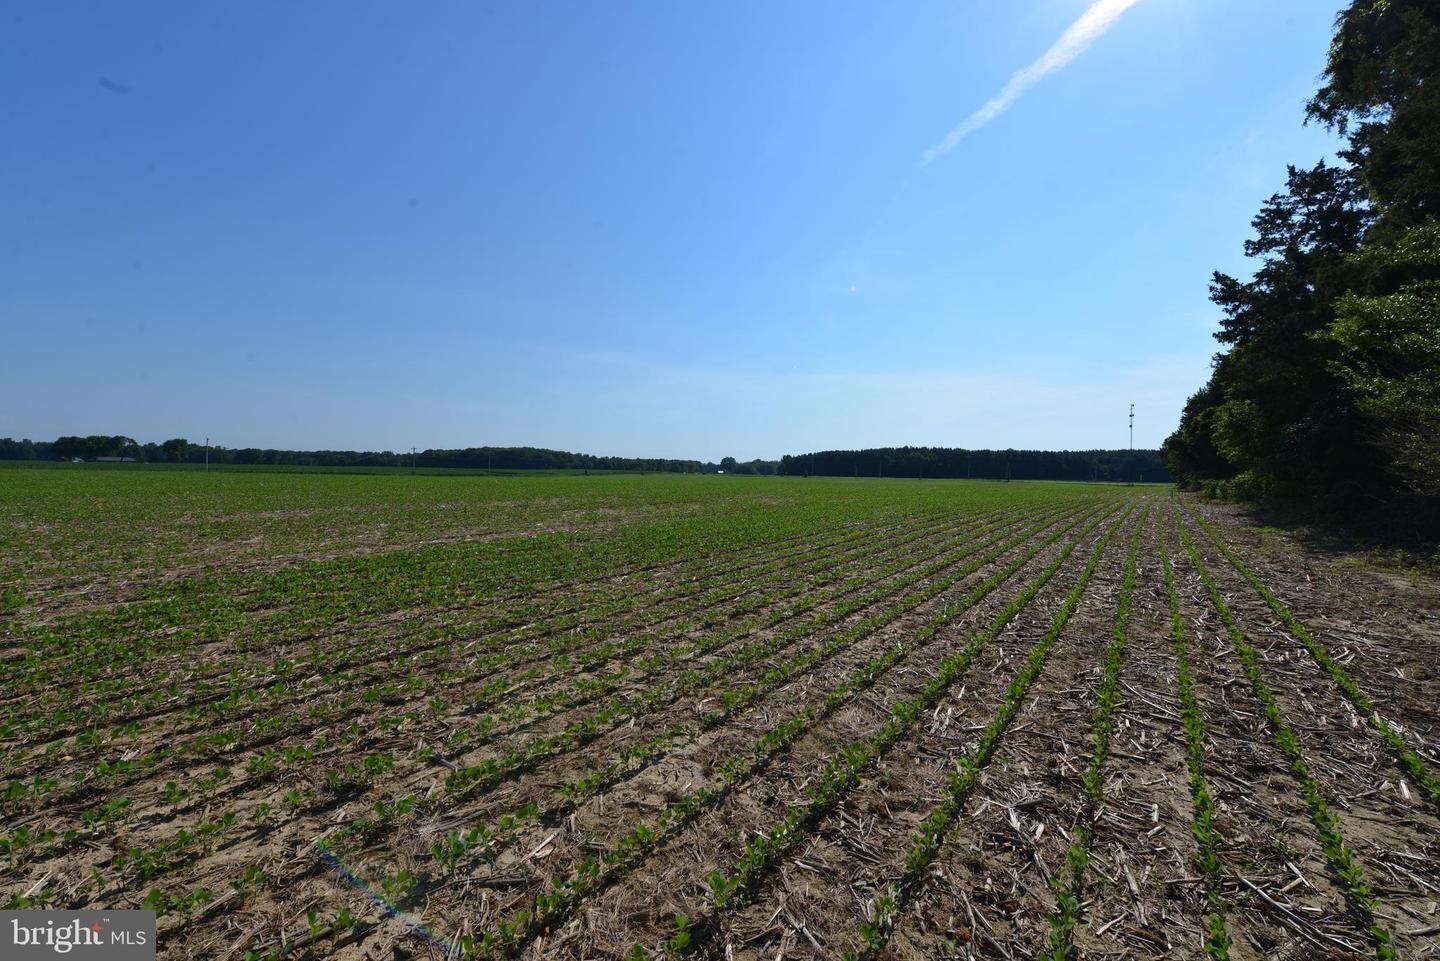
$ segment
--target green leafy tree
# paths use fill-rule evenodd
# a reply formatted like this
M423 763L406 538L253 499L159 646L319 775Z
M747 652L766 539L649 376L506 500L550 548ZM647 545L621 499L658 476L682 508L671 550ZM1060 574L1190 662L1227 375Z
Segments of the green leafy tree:
M160 447L167 461L178 463L184 461L188 453L189 443L186 438L173 438L163 442Z
M1406 490L1433 497L1440 496L1440 222L1431 220L1402 234L1397 240L1373 245L1355 258L1356 265L1368 273L1370 289L1390 291L1370 296L1347 294L1338 301L1335 320L1317 339L1338 347L1341 355L1331 366L1356 396L1357 405L1371 427L1370 440L1384 454L1389 468Z
M1310 336L1332 321L1335 301L1348 289L1355 272L1348 257L1358 249L1372 220L1363 185L1351 170L1321 163L1309 169L1289 168L1286 189L1271 196L1251 223L1257 234L1245 244L1246 255L1260 259L1260 265L1248 281L1217 272L1211 282L1211 300L1224 311L1217 338L1231 349L1217 360L1211 383L1188 403L1179 430L1165 444L1171 470L1186 481L1244 475L1244 487L1251 492L1304 493L1373 479L1375 465L1346 453L1353 449L1361 427L1342 383L1328 365L1333 349Z
M1217 361L1217 369L1210 382L1188 399L1178 429L1163 443L1162 456L1176 477L1187 479L1229 479L1235 475L1237 469L1220 451L1216 444L1214 422L1224 398L1220 367L1224 359L1223 355Z
M1307 106L1307 117L1346 137L1345 167L1322 164L1308 170L1290 169L1286 190L1270 199L1253 222L1257 234L1245 251L1262 262L1250 281L1216 273L1210 293L1225 314L1218 337L1227 346L1207 387L1192 398L1163 453L1179 479L1192 485L1225 483L1240 494L1290 493L1311 495L1338 508L1366 504L1411 512L1415 496L1430 498L1428 516L1440 515L1440 347L1436 318L1440 311L1440 164L1440 5L1431 0L1354 0L1339 16L1321 87Z
M1308 105L1307 116L1346 136L1350 145L1341 155L1356 166L1380 211L1387 230L1399 231L1440 215L1440 5L1431 0L1356 0L1338 16L1322 86Z

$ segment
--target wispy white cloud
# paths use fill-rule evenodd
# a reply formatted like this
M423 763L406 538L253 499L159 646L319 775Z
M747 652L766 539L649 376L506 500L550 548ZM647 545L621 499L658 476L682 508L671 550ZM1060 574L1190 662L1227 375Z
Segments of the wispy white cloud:
M1096 0L1040 58L1011 76L1001 91L948 133L943 140L926 150L921 156L921 165L927 164L952 150L966 137L1004 113L1027 91L1051 73L1061 70L1081 54L1119 19L1121 15L1140 0Z

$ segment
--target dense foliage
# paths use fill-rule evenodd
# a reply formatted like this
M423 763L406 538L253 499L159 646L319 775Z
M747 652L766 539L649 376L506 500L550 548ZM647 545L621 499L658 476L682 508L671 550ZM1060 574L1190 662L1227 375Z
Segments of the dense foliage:
M452 450L428 450L417 453L416 462L419 466L465 468L521 469L527 470L544 469L632 470L694 473L703 469L700 461L672 459L613 457L582 454L528 447L510 448L483 447Z
M1035 451L1031 450L970 450L954 448L904 447L857 450L835 450L785 456L780 462L779 473L792 475L909 477L914 478L966 478L1008 480L1051 480L1117 482L1167 482L1173 479L1156 450Z
M1440 526L1440 259L1440 22L1440 6L1425 0L1356 1L1340 14L1322 86L1308 106L1307 116L1347 138L1339 166L1322 162L1308 169L1290 168L1285 190L1270 197L1252 223L1257 233L1244 249L1261 264L1248 281L1216 273L1210 295L1225 314L1217 338L1229 348L1215 357L1212 378L1187 404L1180 425L1164 445L1164 459L1180 482L1228 496L1297 498L1331 510L1375 509L1425 533Z

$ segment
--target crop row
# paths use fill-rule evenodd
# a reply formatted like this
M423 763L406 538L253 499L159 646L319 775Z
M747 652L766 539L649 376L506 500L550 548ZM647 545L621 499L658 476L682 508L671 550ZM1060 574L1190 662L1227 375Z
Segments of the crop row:
M1229 956L1230 939L1224 923L1229 904L1223 892L1224 867L1219 853L1221 836L1216 820L1217 808L1205 776L1206 745L1207 737L1203 714L1196 693L1185 624L1180 611L1167 535L1167 524L1163 518L1159 528L1159 545L1177 672L1177 682L1193 812L1192 831L1198 846L1197 856L1203 879L1205 898L1208 911L1206 951L1212 961L1225 961Z
M1129 515L1129 511L1112 524L1096 545L1087 562L1046 630L1033 647L979 736L977 746L958 760L948 776L942 801L924 819L905 857L903 874L889 885L887 892L872 901L869 919L861 926L859 940L862 947L858 954L847 954L847 958L873 958L885 947L897 918L905 910L955 824L978 779L1017 712L1035 679L1040 675L1051 652L1087 588L1114 533ZM1133 584L1134 546L1140 532L1137 524L1126 573Z
M738 545L758 546L819 520L814 505L792 517L776 509L737 515L723 510L679 516L672 522L622 525L604 535L575 531L437 548L422 548L307 563L254 574L177 581L162 595L114 609L65 618L52 625L37 625L24 635L32 651L30 670L7 670L8 680L24 677L33 684L71 683L108 674L123 678L125 665L185 652L200 643L268 645L297 633L345 629L357 615L392 611L435 611L522 589L688 557L706 557ZM824 531L841 527L857 513L843 504L829 505Z
M1034 538L1048 523L1003 540L999 536L986 539L960 557L949 559L953 563L967 556L974 558L918 592L858 621L821 644L770 666L754 681L733 685L721 691L716 699L720 706L692 720L683 721L642 743L621 749L609 763L583 771L553 790L562 803L544 810L526 808L503 816L497 826L474 828L462 835L448 834L445 844L450 855L478 846L488 850L503 844L509 832L528 820L541 819L554 823L586 799L614 786L621 777L631 778L656 761L681 738L691 739L724 723L797 676L812 671L834 657L851 649L853 645L1013 548ZM1044 539L1045 545L1064 533L1063 529ZM998 547L976 557L973 556L998 543Z
M797 716L761 736L749 750L739 752L717 772L721 780L718 786L698 789L668 807L660 816L628 833L602 855L578 864L568 879L557 879L552 890L538 896L530 908L522 909L486 932L473 946L476 951L489 952L513 950L544 925L555 923L583 899L619 879L631 866L696 817L700 812L719 802L731 789L762 771L771 758L850 697L934 635L937 629L983 598L1040 551L1064 533L1059 531L1033 544L1020 558L993 574L963 598L947 605L914 633L865 663L829 692L825 699L802 710ZM488 831L473 836L452 834L434 851L443 863L456 845L488 845L493 839ZM1025 539L1033 538L1033 531L1019 535Z
M827 610L776 636L755 641L722 658L718 658L681 674L668 683L607 705L586 719L586 727L591 728L646 713L674 702L684 695L709 688L710 684L730 678L737 668L775 657L828 624L838 622L899 591L908 591L888 609L865 619L813 650L818 651L839 650L929 598L970 573L972 565L959 563L973 552L963 552L957 556L947 555L932 563L911 571L877 591L873 591ZM447 788L469 794L473 783L493 785L504 775L491 764L483 762L479 769L474 767L458 769L447 781ZM981 548L998 541L999 537L980 543ZM1014 540L1033 535L1032 530ZM541 752L550 753L541 741Z
M934 676L918 693L893 707L886 722L872 733L841 748L805 788L805 802L790 806L780 823L748 840L744 853L725 870L713 873L708 879L714 909L697 922L689 923L684 945L670 945L673 954L689 954L701 949L719 932L720 911L732 908L759 888L760 883L796 845L818 825L863 778L865 773L903 739L912 735L923 716L953 687L983 648L996 638L1053 578L1079 543L1100 525L1102 517L1090 521L1075 540L1068 542L1045 567L994 615L986 628L972 634L964 646L940 660L933 668ZM1094 549L1098 558L1111 534L1130 513L1128 509L1112 522ZM1086 583L1092 568L1088 566L1081 576ZM1074 608L1067 597L1065 616Z
M376 673L341 673L328 678L325 685L332 689L330 706L317 698L323 691L309 683L299 690L284 682L272 682L257 696L244 697L234 690L223 701L177 706L171 711L184 711L190 728L203 731L188 753L259 746L240 727L249 716L261 717L265 743L299 736L322 725L336 725L363 708L399 699L413 689L443 703L451 690L479 691L466 710L476 713L547 670L568 671L577 664L592 669L626 653L635 653L660 639L646 630L674 613L674 608L655 604L626 619L612 619L592 632L545 630L556 641L528 640L521 646L503 647L478 657L470 657L450 671L412 660L408 678L394 678L393 661ZM677 634L701 628L718 617L730 616L800 593L804 596L806 568L786 568L782 561L769 592L740 593L739 599L719 614L709 611L673 624L668 633ZM136 769L170 758L185 751L186 725L169 725L154 754L136 760ZM281 697L303 697L311 722L281 726ZM866 556L869 550L863 543L837 555L815 561L813 567L833 579L832 565ZM133 715L116 724L133 738L138 736ZM624 642L596 645L596 637L625 636ZM504 668L504 674L484 682L480 671ZM156 710L146 717L162 720L169 712ZM915 532L922 538L945 526ZM409 654L403 649L390 653L394 659ZM374 718L371 723L386 725L385 718ZM538 665L528 673L515 668ZM364 690L363 698L345 691ZM348 700L349 710L334 705Z
M1203 517L1196 515L1195 519L1215 547L1256 590L1295 638L1301 641L1318 666L1329 676L1336 687L1366 721L1378 731L1398 764L1433 802L1440 802L1440 778L1431 773L1418 753L1410 747L1394 724L1382 715L1372 699L1365 694L1323 644L1316 640L1291 611L1238 556Z
M1376 900L1364 880L1362 866L1343 837L1319 781L1314 777L1299 738L1286 720L1276 698L1264 681L1258 654L1242 632L1194 546L1184 521L1179 519L1182 543L1215 608L1240 659L1255 696L1260 703L1275 743L1287 760L1290 771L1300 786L1305 804L1330 867L1336 876L1350 908L1369 936L1378 961L1394 961L1398 959L1391 934L1375 915Z
M277 760L282 763L310 763L316 761L318 752L327 748L332 751L345 751L344 744L306 749L292 742L280 755ZM182 796L175 798L167 817L173 817L187 810L203 806L209 809L213 804L212 798L204 792L185 790ZM781 639L795 639L832 618L842 616L852 609L849 604L841 608L823 615L817 615L798 628L781 636ZM935 569L954 563L953 558L945 557L934 565L927 566L911 574L904 582L934 573ZM711 664L719 665L708 670L707 676L713 679L723 676L725 672L722 668L734 666L734 661L722 659ZM226 793L232 800L243 785L227 779L225 786ZM252 772L252 779L257 779L262 783L273 773L268 766ZM881 569L873 572L873 576L881 579L895 572L889 569ZM875 598L871 594L852 604L857 606ZM908 558L896 565L896 569L902 569L911 564ZM362 779L368 772L363 769L355 773ZM345 795L343 792L336 802L344 799ZM347 776L348 781L357 780ZM378 723L383 727L383 720Z
M299 810L310 815L314 815L326 807L330 807L343 802L349 794L336 795L335 800L317 809L302 802ZM391 814L398 812L409 812L411 805L403 796L392 804L382 805ZM793 632L797 637L820 625L825 619L845 612L832 612L805 625ZM572 728L567 732L571 737L578 738L593 739L595 732L587 726L582 726L578 728ZM912 575L917 578L923 575L934 574L934 567L954 564L954 558L944 558L940 562ZM727 672L716 669L706 672L709 680L722 680ZM376 775L384 774L384 771L378 770L372 775L363 770L357 772L357 777L372 779ZM529 749L532 753L544 747L545 743L543 740L529 745ZM181 833L177 838L194 838L194 832L190 829L183 829ZM158 846L160 850L168 852L173 845L172 842L159 842ZM517 762L510 770L510 774L519 773L518 761L523 758L523 755L516 757ZM146 868L150 878L157 876L154 867ZM859 603L867 603L876 599L876 596L868 596ZM1030 536L1030 531L1021 534L1017 540L1021 540ZM153 865L153 859L147 859L137 863L141 863ZM773 674L782 673L772 671L771 681L778 682L778 678L774 678ZM549 746L553 752L557 745L551 743ZM391 817L386 819L386 823L394 819ZM676 683L682 683L686 679L682 677L681 681ZM169 852L172 856L177 852ZM866 625L873 628L874 625ZM391 776L386 774L387 779ZM692 678L692 682L696 679Z
M431 646L478 641L504 644L506 631L519 636L543 618L552 632L566 631L612 617L654 596L637 588L635 578L646 566L623 568L624 574L608 572L601 589L578 597L569 591L524 598L524 604L495 600L478 607L473 604L430 605L422 618L407 619L398 634L390 623L382 621L377 638L366 643L366 632L353 623L353 606L346 622L327 625L327 635L344 641L345 661L337 664L316 652L309 661L275 658L276 648L288 637L281 625L267 615L263 635L249 645L227 637L223 658L197 667L183 650L175 655L187 672L183 678L155 670L159 659L148 657L145 681L153 700L194 702L212 688L219 688L214 697L236 694L235 685L216 685L208 679L233 670L251 655L267 676L284 676L354 665L365 655L374 661L401 651L410 656ZM727 552L682 572L668 591L663 589L654 601L705 603L695 599L718 582L722 587L742 581L744 575L783 570L808 554L823 559L833 550L874 541L877 531L867 525L811 540L798 549L786 541L737 563ZM90 681L86 692L100 695L133 690L133 678L123 675L108 682ZM52 678L70 677L63 664L45 663L35 666ZM61 703L70 711L76 702L73 691L51 686L45 692L65 696ZM184 616L172 610L158 629L171 633ZM299 634L290 639L298 641L319 640L321 633ZM181 682L198 690L183 699L177 685ZM464 610L463 620L441 619L441 614ZM63 714L47 716L46 723L62 723L70 719ZM31 683L20 689L29 701ZM59 626L72 634L75 625L68 623ZM378 606L372 593L369 604Z
M1009 537L990 536L959 556L947 558L944 563L949 569L936 580L934 566L915 575L924 585L855 622L828 639L785 660L771 664L756 680L730 684L714 698L720 706L696 719L686 719L641 744L622 749L610 762L583 772L554 790L564 809L551 808L542 813L546 820L557 819L584 799L614 784L621 777L632 777L659 758L676 742L716 727L788 681L819 666L1019 545L1029 543L1054 521L1044 521ZM447 870L452 870L459 855L468 849L491 850L504 840L505 835L523 822L542 816L541 811L522 809L498 820L505 829L476 828L461 835L452 833L446 838ZM1035 543L1006 571L1012 571L1076 524L1072 523ZM999 581L993 578L966 597L971 604L977 601ZM809 634L820 625L811 623L793 631L797 637ZM835 611L827 619L837 622L852 611ZM871 596L864 606L857 604L856 611L883 596ZM503 780L497 775L488 782L496 785ZM716 672L717 679L726 677L727 672ZM467 785L462 790L469 794L474 787Z
M1103 799L1103 776L1112 734L1124 656L1128 642L1140 538L1152 508L1146 504L1129 543L1111 642L1106 647L1101 680L1096 691L1096 702L1092 730L1092 754L1082 778L1084 803L1075 831L1075 838L1066 854L1067 876L1060 874L1050 879L1057 893L1057 907L1050 920L1050 933L1044 958L1048 961L1067 961L1070 955L1073 929L1079 918L1092 840Z

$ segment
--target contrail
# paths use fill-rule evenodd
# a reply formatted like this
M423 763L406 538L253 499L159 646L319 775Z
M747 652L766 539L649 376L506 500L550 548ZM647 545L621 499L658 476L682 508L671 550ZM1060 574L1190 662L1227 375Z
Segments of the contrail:
M942 141L922 153L920 164L925 165L955 148L961 140L1002 114L1023 94L1048 75L1065 67L1082 53L1117 21L1121 15L1140 0L1096 0L1039 59L1012 75L1000 92L948 133Z

